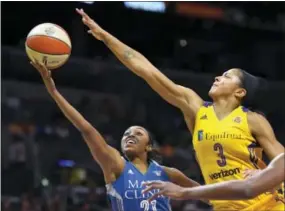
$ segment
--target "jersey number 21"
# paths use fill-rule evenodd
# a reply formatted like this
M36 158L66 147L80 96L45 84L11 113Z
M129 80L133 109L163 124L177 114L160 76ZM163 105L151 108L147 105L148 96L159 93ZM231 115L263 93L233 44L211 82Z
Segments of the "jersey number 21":
M143 200L142 202L141 200L140 207L144 209L144 211L149 211L150 206L152 207L152 211L157 211L156 206L156 200L152 200L151 202L146 201L148 200Z

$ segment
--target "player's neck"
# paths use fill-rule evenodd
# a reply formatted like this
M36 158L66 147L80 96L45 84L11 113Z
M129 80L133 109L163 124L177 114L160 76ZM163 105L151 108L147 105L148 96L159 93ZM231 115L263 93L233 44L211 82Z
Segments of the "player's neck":
M239 106L239 103L235 100L223 99L219 99L214 101L213 105L216 115L220 116L224 116L229 114Z
M131 160L131 161L136 168L143 173L146 173L148 168L148 163L146 159L142 159L138 157Z

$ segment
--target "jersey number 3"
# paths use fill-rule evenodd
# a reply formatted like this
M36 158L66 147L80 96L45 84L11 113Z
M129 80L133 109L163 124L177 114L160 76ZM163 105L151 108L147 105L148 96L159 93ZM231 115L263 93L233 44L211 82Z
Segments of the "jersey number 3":
M150 206L151 204L152 210L153 211L157 211L156 206L156 200L152 200L150 203L146 200L143 200L142 202L141 200L140 207L144 209L144 211L149 211Z
M223 148L221 144L219 143L215 143L214 146L214 151L218 152L218 156L221 158L218 160L217 159L217 164L221 167L222 167L226 166L227 162L226 161L226 157L225 157Z

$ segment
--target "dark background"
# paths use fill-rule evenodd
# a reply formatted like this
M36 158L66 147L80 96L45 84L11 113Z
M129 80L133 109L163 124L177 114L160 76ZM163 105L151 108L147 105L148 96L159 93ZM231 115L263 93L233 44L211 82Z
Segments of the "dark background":
M2 133L2 209L10 210L103 210L107 207L103 177L98 165L93 161L88 150L78 132L63 116L45 91L38 74L30 65L24 49L25 38L31 29L38 24L45 22L55 23L63 27L70 35L73 47L70 59L62 68L54 71L54 78L61 92L104 136L110 145L118 147L124 130L131 125L138 124L145 126L153 132L162 150L164 164L176 167L192 178L203 183L201 175L192 153L191 137L180 112L165 102L141 80L124 67L103 44L87 34L79 16L75 12L75 7L82 8L104 28L118 38L144 55L164 73L177 83L192 88L206 100L209 100L207 93L215 76L230 68L238 67L267 80L269 84L269 92L260 94L256 102L270 121L279 140L284 144L285 114L285 2L166 2L166 11L162 13L141 11L126 8L123 2L96 2L89 4L82 2L2 2L1 7L1 23L2 51L1 55L2 91ZM173 210L210 210L206 206L195 201L181 202L173 201Z

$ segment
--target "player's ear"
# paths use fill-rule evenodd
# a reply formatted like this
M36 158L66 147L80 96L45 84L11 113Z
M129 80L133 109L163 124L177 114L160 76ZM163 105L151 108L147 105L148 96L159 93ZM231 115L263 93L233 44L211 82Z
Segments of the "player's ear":
M235 96L241 99L241 98L245 97L246 93L247 93L245 89L243 88L238 88L235 93Z

